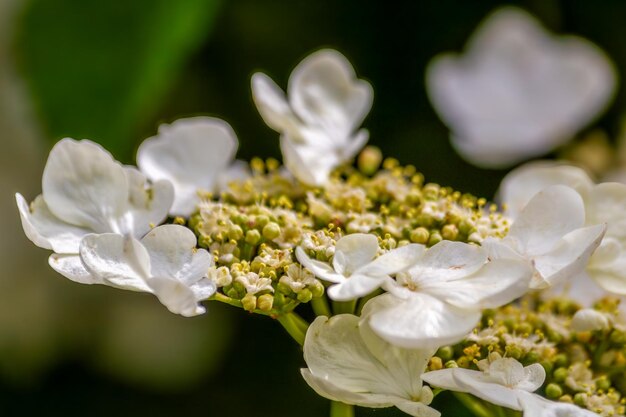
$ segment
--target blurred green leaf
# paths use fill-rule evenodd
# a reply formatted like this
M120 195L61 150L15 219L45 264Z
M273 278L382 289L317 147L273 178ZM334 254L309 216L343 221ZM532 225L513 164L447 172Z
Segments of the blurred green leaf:
M152 120L165 94L172 85L186 60L206 38L221 0L129 0L122 3L98 0L31 0L23 16L17 39L16 49L19 53L20 67L30 86L41 120L51 139L55 141L65 136L92 139L103 144L119 158L128 159L133 148L139 128Z

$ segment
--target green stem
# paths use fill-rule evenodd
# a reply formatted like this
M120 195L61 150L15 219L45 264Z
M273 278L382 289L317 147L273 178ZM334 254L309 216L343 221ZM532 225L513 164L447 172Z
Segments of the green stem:
M335 401L331 401L330 413L330 417L354 417L355 415L353 406L341 402Z
M332 302L333 311L334 315L345 314L354 314L356 306L357 300L354 300L342 302L336 301Z
M486 408L476 399L472 396L468 394L464 393L454 392L454 396L468 409L477 417L494 417L490 411Z
M291 312L291 313L284 314L277 316L277 320L294 340L302 346L303 346L306 334L306 329L309 325L302 318L295 313Z
M316 316L325 316L330 317L332 314L325 295L320 297L312 298L310 302L312 309Z

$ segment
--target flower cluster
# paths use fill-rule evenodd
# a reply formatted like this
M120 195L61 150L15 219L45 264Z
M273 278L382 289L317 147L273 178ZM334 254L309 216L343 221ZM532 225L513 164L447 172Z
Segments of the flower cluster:
M140 144L136 168L120 165L106 150L87 140L62 139L51 151L43 176L42 193L29 205L20 194L16 196L24 231L36 245L53 251L49 265L70 280L152 293L171 311L188 317L204 313L203 300L213 300L276 319L304 349L303 379L319 394L338 403L376 408L394 406L413 416L439 416L430 401L443 389L451 390L479 416L503 415L501 407L523 412L527 416L624 416L626 319L619 299L626 294L626 223L626 185L593 182L578 168L550 163L531 164L510 172L498 192L501 205L425 181L415 168L383 157L377 147L365 147L369 133L360 127L372 104L372 86L358 77L347 59L334 50L321 50L304 59L291 74L286 94L263 73L252 76L252 95L262 117L271 128L279 132L284 168L275 160L234 161L238 139L226 121L205 117L182 119L159 128L158 134ZM490 27L472 43L474 47L487 42L502 53L510 41L528 42L527 34L539 29L510 11L502 19L512 19L519 36L498 38ZM476 139L487 137L459 112L464 124L456 134L474 148ZM440 61L453 81L436 78L445 88L456 85L455 61ZM497 56L487 56L468 65L478 72L485 65L498 65ZM309 324L298 313L309 306L316 318ZM570 65L569 60L550 55L549 65ZM534 113L518 123L534 125ZM574 102L572 110L575 114L587 99ZM570 125L562 125L558 133L569 132Z

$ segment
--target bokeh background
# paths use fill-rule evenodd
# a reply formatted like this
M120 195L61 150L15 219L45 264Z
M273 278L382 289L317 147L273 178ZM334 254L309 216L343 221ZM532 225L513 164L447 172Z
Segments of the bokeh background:
M158 124L193 115L216 115L231 123L240 138L239 158L279 156L277 134L265 126L253 105L248 84L252 73L262 69L284 87L292 68L307 54L321 47L335 47L349 58L360 77L370 80L375 90L374 108L364 124L371 132L371 142L404 164L414 164L428 179L491 198L505 172L473 168L454 153L448 141L448 131L435 114L425 94L424 69L434 54L460 49L482 18L501 4L516 4L533 13L552 31L582 35L597 44L612 57L623 77L626 66L626 2L533 0L507 3L496 1L417 1L141 0L0 0L0 357L0 416L174 416L192 414L199 416L326 416L328 403L314 394L298 376L303 362L299 348L272 320L211 304L207 315L189 320L171 315L149 295L122 292L110 288L81 286L55 275L47 265L47 251L34 247L22 233L13 195L18 190L31 199L40 192L40 179L48 149L62 137L89 138L102 144L123 162L132 163L138 143L155 132ZM621 87L609 111L595 123L612 137L617 135L626 105ZM445 416L463 416L444 395L436 401ZM359 410L358 416L402 416L398 410Z

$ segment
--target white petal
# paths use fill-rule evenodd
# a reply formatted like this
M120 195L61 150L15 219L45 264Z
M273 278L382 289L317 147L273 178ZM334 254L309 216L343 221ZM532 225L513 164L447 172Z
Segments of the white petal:
M511 227L507 237L518 241L519 247L522 253L531 256L542 254L549 250L566 234L583 226L585 219L585 210L581 196L574 190L568 187L560 185L556 185L545 189L535 195L525 207Z
M533 271L529 263L515 260L500 259L489 262L472 275L454 280L443 280L439 282L430 282L423 285L419 289L439 299L458 307L476 310L484 308L495 308L510 302L524 295L527 291Z
M371 327L378 335L392 344L400 347L422 349L436 348L462 340L473 328L478 322L481 316L479 310L464 310L445 303L425 294L416 293L405 301L390 294L384 294L369 301L364 308L363 315L369 317Z
M172 185L169 181L165 180L156 181L151 185L147 184L147 179L141 172L134 168L129 167L125 167L125 171L129 182L129 191L128 224L127 229L132 231L135 237L140 238L146 234L150 229L160 224L166 219L174 200L174 189Z
M295 68L290 77L288 88L289 100L299 117L310 125L321 124L331 131L335 130L345 134L352 132L362 121L371 108L373 97L373 91L370 84L362 80L357 79L353 68L347 59L337 51L326 49L313 53L306 58Z
M356 273L372 276L382 276L391 275L405 270L418 262L423 255L426 249L424 245L414 244L409 244L404 246L394 249L380 256L365 266L358 269Z
M518 399L518 390L506 387L497 383L492 382L487 375L479 371L473 371L465 370L468 372L454 372L453 377L463 390L491 403L515 410L521 410Z
M52 254L49 258L49 265L56 271L72 281L83 284L104 284L103 279L92 274L86 269L78 255L70 254Z
M173 278L188 286L207 276L208 270L213 264L213 257L204 249L196 249L197 242L195 234L188 228L178 225L162 225L151 230L141 241L150 256L151 276Z
M204 278L189 285L190 290L193 292L196 300L200 301L208 299L215 294L217 288L216 283L208 278Z
M517 384L516 388L524 391L533 392L537 390L542 386L545 381L546 377L546 373L545 369L540 363L535 363L524 367L524 380Z
M626 215L623 208L626 207L626 185L617 183L603 183L597 185L590 191L585 199L587 220L587 224L608 223L607 236L617 238L621 240L626 238Z
M533 196L544 189L554 185L563 185L571 187L584 196L590 191L594 184L584 170L574 166L552 161L533 161L514 169L505 176L500 185L497 199L502 203L507 205L506 215L515 218Z
M606 225L602 224L582 228L573 231L564 236L554 249L544 255L535 257L533 261L536 269L541 275L543 282L538 285L533 285L533 288L540 288L544 285L552 286L572 277L576 276L583 272L589 263L589 259L595 250L600 244L606 230Z
M205 313L206 309L198 304L198 300L193 290L187 285L176 279L160 277L149 278L147 282L152 291L163 305L167 307L170 312L187 317L191 317Z
M356 271L370 262L376 255L379 249L377 236L371 234L355 233L343 237L336 242L335 253L333 260L333 268L340 274L348 275Z
M256 107L267 125L278 132L288 134L300 142L299 132L301 128L301 123L293 112L285 97L284 92L266 75L262 73L254 73L251 79L252 94Z
M576 312L572 318L571 327L574 331L580 332L600 330L606 330L611 326L607 315L594 309L586 308L587 309L582 309Z
M337 149L340 153L340 162L346 162L352 160L361 150L365 145L369 138L369 132L365 129L360 129L356 134L349 138L346 143L344 147Z
M54 216L50 211L41 195L34 200L30 207L22 195L17 192L16 199L24 232L29 239L38 246L45 249L51 249L58 253L78 253L79 244L82 237L92 232L88 229L74 226L63 221Z
M389 357L373 356L361 336L358 317L345 314L329 318L319 316L308 329L304 346L304 356L311 375L322 380L327 388L321 387L326 391L330 391L329 383L342 390L359 394L364 397L358 404L378 404L378 406L389 406L399 399L408 399L419 398L421 393L421 383L419 377L427 363L426 352L415 355L398 353L399 358L389 363L379 361ZM341 398L341 392L333 389L331 396L345 402L357 403L355 398ZM413 369L418 373L408 380L398 373L409 372ZM378 340L378 343L386 344L383 340ZM387 349L397 349L387 345Z
M420 262L413 268L411 268L409 272L414 281L420 285L445 281L451 281L471 274L480 269L487 261L487 252L480 247L460 242L454 242L445 240L438 243L426 251Z
M126 232L118 229L116 221L124 215L127 208L128 192L128 182L122 166L112 158L110 154L100 146L88 140L77 141L70 139L63 139L54 146L49 155L42 178L43 197L52 213L63 221L82 227L87 227L96 232Z
M536 394L528 393L523 391L518 394L521 407L526 417L599 417L599 415L588 410L584 409L572 404L561 402L550 401Z
M194 117L196 118L180 119L169 125L160 125L158 135L145 140L139 147L137 155L137 162L140 169L152 180L168 180L173 184L175 191L175 199L171 213L177 215L188 216L195 210L198 199L193 199L190 190L199 190L214 191L217 185L218 176L231 162L237 149L238 143L236 136L230 125L221 119L205 117Z
M404 401L402 402L396 402L395 406L402 411L412 416L417 417L437 417L442 416L440 412L420 402L408 401Z
M333 168L339 165L338 161L335 154L318 148L313 145L299 144L294 142L291 137L282 135L280 139L280 146L285 165L294 177L306 185L315 186L323 185L328 179Z
M100 278L108 285L128 290L152 292L146 282L150 275L150 259L147 251L141 243L132 237L127 237L117 234L110 233L97 235L93 234L83 238L80 247L80 257L87 270L93 275Z
M338 301L347 301L356 299L364 296L379 288L389 278L383 275L374 275L372 276L356 273L337 284L330 286L327 291L331 300Z
M338 275L329 264L319 261L310 258L301 247L296 247L296 256L299 263L314 274L317 277L330 282L337 283L344 282L346 278L339 274Z

